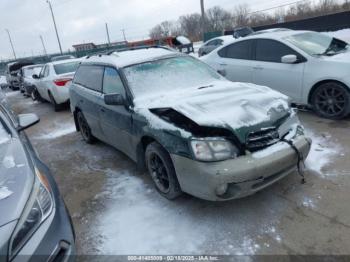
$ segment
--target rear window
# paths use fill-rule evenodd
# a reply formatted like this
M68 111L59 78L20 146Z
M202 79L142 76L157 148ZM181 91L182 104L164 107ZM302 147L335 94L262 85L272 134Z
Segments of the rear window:
M31 68L27 68L23 69L24 76L26 77L30 77L34 74L35 74L39 75L40 71L41 71L42 67L35 67Z
M74 83L81 85L89 89L100 92L102 91L102 86L104 71L104 67L102 66L88 65L81 65L77 71L74 78Z
M77 62L69 62L61 64L58 64L54 65L54 69L57 75L68 73L72 73L76 71L79 64L78 60Z

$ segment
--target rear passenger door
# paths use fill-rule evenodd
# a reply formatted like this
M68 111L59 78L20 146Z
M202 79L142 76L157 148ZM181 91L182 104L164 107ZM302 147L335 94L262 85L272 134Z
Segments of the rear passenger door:
M99 113L100 113L101 124L104 135L107 138L108 142L121 151L128 155L132 157L131 136L132 120L130 111L126 105L107 105L104 103L100 107ZM111 94L118 94L122 95L126 102L126 91L124 85L120 76L118 72L115 68L106 66L104 71L103 86L103 96Z
M218 54L220 58L218 63L219 69L218 71L224 75L228 79L235 82L252 82L252 76L253 72L252 65L253 67L252 54L254 40L244 40L243 41L237 42L227 46L220 50L219 50Z
M46 83L49 72L49 65L45 65L41 71L39 75L39 80L36 85L37 86L37 90L42 98L49 101L49 98L48 93L46 87Z
M301 97L305 59L304 57L291 48L283 43L272 39L258 39L256 42L254 67L253 81L255 84L267 86L280 92L292 98L294 102L299 102ZM298 59L298 62L293 64L286 64L281 62L281 58L286 55L296 55Z
M73 83L74 83L76 88L75 93L75 98L77 107L82 111L85 118L90 128L93 135L101 140L105 140L105 138L102 131L99 112L102 104L104 103L102 93L102 85L104 70L104 66L89 64L82 64L76 72Z

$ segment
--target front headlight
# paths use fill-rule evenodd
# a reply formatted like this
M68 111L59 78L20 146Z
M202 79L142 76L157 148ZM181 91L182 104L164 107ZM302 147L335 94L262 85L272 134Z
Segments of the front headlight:
M239 154L239 149L230 142L222 138L202 138L200 139L195 139L191 141L191 147L195 158L200 161L220 161L232 158L236 158Z
M10 245L10 257L12 257L17 253L45 219L49 216L53 208L53 201L51 193L51 189L48 182L45 177L41 174L39 170L35 169L36 178L34 184L33 190L13 235Z

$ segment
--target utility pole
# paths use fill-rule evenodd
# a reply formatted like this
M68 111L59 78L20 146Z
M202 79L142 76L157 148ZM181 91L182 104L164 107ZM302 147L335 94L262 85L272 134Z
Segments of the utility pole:
M127 42L125 34L125 29L120 30L123 32L124 41Z
M109 33L108 25L109 24L105 23L107 38L109 47L111 45Z
M203 37L204 39L204 34L206 31L206 20L205 13L204 0L200 0L201 10L201 19L202 31Z
M40 37L43 48L45 56L47 56L47 52L45 46L42 35L40 35Z
M61 44L59 36L57 29L57 28L54 15L51 3L49 0L47 0L47 2L49 5L49 6L51 13L54 25L57 38L60 50L61 55L63 53L62 50Z
M13 44L10 33L8 29L5 29L6 33L7 32L9 39L12 49L14 58L17 59Z

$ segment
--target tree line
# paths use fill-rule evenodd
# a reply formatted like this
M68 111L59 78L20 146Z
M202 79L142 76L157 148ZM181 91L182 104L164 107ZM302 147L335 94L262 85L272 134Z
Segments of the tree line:
M236 6L231 12L219 6L215 6L205 11L204 28L205 32L213 32L218 31L231 30L236 27L249 26L251 27L278 23L292 21L339 12L350 10L350 0L345 0L340 2L336 0L320 0L316 2L302 1L287 7L281 7L277 8L273 11L267 12L252 12L248 4L243 4ZM191 39L193 41L201 40L203 34L202 17L198 12L181 16L175 21L164 21L150 29L149 36L154 39L157 39L169 36L184 35Z

